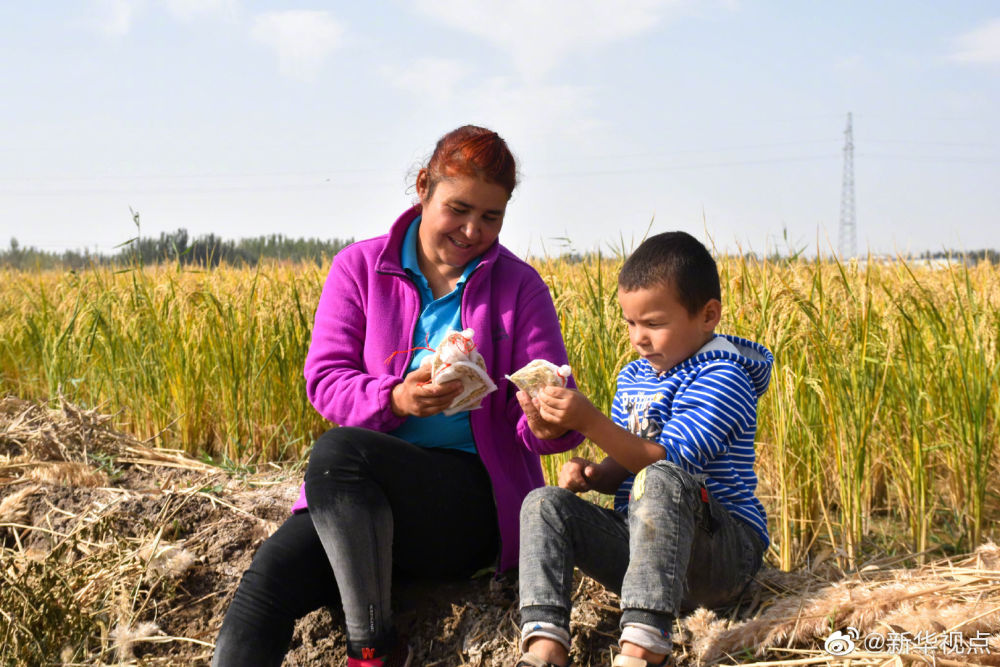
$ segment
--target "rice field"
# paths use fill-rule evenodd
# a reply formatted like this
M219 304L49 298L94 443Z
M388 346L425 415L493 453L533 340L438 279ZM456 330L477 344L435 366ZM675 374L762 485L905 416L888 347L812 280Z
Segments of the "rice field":
M759 405L758 472L773 539L772 559L785 570L831 556L852 567L873 550L887 552L972 549L995 533L1000 510L995 483L1000 402L1000 269L992 265L932 267L918 262L769 261L747 255L719 259L725 310L720 330L764 342L777 357L771 387ZM273 263L253 269L219 268L201 272L166 265L132 270L0 272L0 392L34 400L62 397L79 405L116 413L116 426L154 444L180 449L232 466L303 460L314 437L328 426L306 402L301 372L315 307L327 269L314 266ZM617 370L632 358L613 289L621 259L591 256L577 263L545 258L534 263L552 290L578 385L604 410L610 407ZM550 480L568 454L545 460ZM583 455L601 456L585 443Z

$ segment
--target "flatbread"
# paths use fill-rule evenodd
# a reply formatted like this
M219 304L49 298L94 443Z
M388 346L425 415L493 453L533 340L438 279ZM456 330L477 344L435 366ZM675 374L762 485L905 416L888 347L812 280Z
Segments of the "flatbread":
M443 412L448 416L461 412L480 408L483 397L497 389L487 371L485 361L477 350L473 340L474 330L466 329L460 332L452 331L447 334L431 358L431 381L438 384L459 380L462 384L463 390Z
M513 374L505 376L522 390L528 393L530 397L535 398L539 390L546 386L554 386L565 387L572 372L571 366L567 365L558 366L546 360L536 359L530 362Z

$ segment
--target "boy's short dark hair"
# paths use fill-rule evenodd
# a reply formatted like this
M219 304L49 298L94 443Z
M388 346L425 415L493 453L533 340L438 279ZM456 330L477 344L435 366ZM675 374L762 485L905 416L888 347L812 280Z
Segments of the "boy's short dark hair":
M720 282L715 261L705 246L691 235L681 231L675 231L658 234L648 238L628 257L619 274L618 284L620 289L627 292L651 287L658 284L673 285L680 302L691 315L695 314L711 299L721 300Z

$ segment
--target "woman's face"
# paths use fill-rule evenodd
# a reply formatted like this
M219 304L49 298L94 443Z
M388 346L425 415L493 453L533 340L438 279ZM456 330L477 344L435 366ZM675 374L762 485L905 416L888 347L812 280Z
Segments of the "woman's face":
M483 253L497 239L501 229L509 194L502 186L468 176L459 176L441 179L429 196L429 182L425 171L421 171L417 180L417 192L422 204L422 219L419 229L420 255L446 275L458 275L470 261Z

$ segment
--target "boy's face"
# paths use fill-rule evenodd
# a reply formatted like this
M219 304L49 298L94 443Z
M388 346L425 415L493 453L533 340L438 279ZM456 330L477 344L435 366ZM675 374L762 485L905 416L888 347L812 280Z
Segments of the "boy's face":
M618 297L627 326L632 347L659 372L667 371L691 356L712 339L714 329L721 315L721 303L714 298L693 315L681 304L672 285L660 283L653 286L630 291L618 290Z

